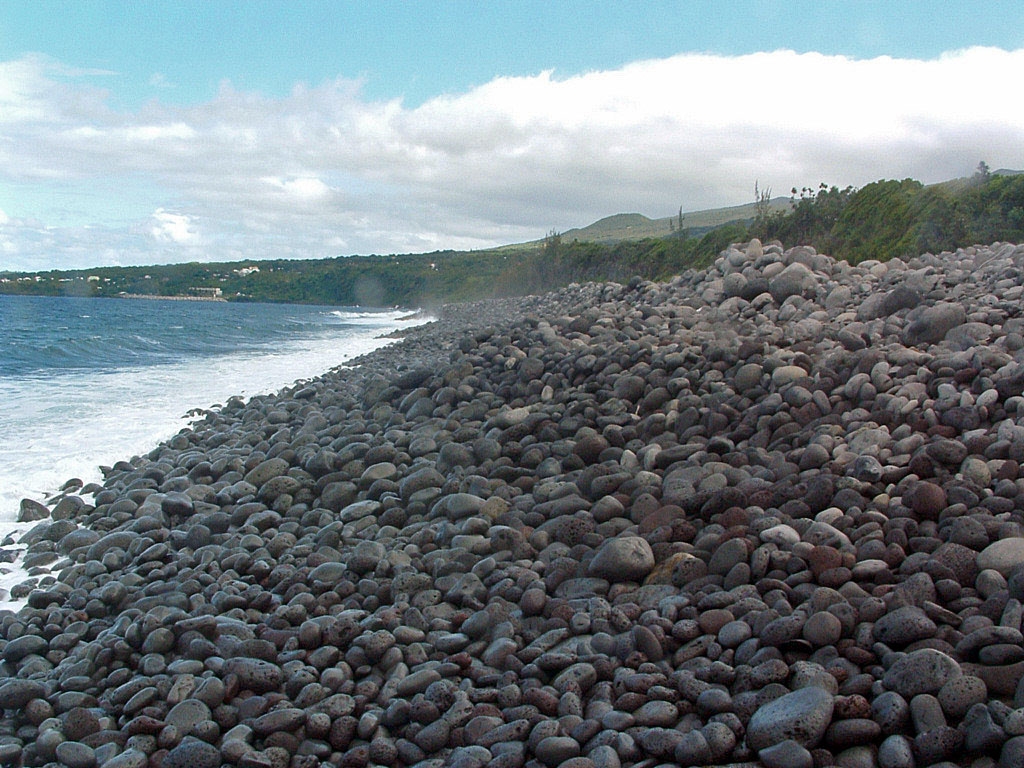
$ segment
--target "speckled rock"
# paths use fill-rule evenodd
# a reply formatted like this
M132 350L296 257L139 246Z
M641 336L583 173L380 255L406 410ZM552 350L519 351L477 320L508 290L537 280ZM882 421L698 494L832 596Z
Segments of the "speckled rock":
M817 687L811 686L785 695L761 707L754 713L747 728L746 741L754 750L760 750L790 739L807 748L816 746L830 724L833 712L834 702L832 695Z

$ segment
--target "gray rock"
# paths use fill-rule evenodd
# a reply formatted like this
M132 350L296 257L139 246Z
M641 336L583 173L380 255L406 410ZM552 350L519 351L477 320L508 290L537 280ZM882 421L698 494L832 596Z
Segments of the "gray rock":
M211 719L211 710L205 703L196 699L186 699L173 706L164 719L167 724L175 726L182 734L190 734L198 723Z
M45 653L48 647L47 641L43 638L37 635L24 635L9 642L3 650L3 659L8 662L17 663L27 656L35 654L40 654Z
M1000 768L1024 768L1024 736L1017 736L1006 741L1000 753L999 764Z
M904 606L887 614L877 621L873 628L873 634L876 639L889 645L902 647L923 639L934 637L937 630L936 624L926 615L922 609L915 606Z
M908 325L904 335L905 344L912 345L925 343L932 344L940 342L950 330L964 322L966 318L966 314L962 305L948 302L941 302L933 306L926 308Z
M543 739L537 744L535 752L538 759L546 765L554 768L579 755L581 750L579 743L573 738L561 736L552 736Z
M332 586L336 585L347 578L348 567L343 563L329 562L318 565L310 572L309 576L310 582L322 582L327 585Z
M20 501L19 512L17 519L18 522L33 522L45 519L49 517L50 513L47 507L40 503L31 499L25 498Z
M708 564L708 573L714 575L725 575L736 565L741 562L745 563L749 555L746 540L739 538L725 540L717 549Z
M221 752L212 745L193 738L186 738L183 742L168 752L165 757L162 764L164 768L219 768L221 764Z
M904 736L895 734L887 737L879 746L878 753L878 760L879 768L916 768L910 740Z
M289 466L288 462L281 458L275 457L262 462L245 475L245 481L259 488L273 478L284 475L288 472Z
M759 385L763 374L763 369L761 365L754 363L749 363L742 366L737 372L734 378L734 384L738 392L745 393Z
M65 741L58 745L56 749L56 755L60 762L69 768L92 768L96 763L96 758L93 748L79 742L71 741Z
M976 703L968 711L962 722L961 727L965 735L965 748L972 753L993 753L999 749L1007 738L1004 729L995 723L987 706L983 703Z
M831 722L834 704L832 695L814 685L785 695L759 708L751 718L747 730L747 742L752 749L760 750L790 739L807 748L812 748L817 745Z
M895 691L907 699L922 693L937 693L951 679L963 674L956 660L938 650L926 648L916 650L897 660L884 675L883 684L888 688Z
M238 676L241 686L257 693L263 693L273 691L280 687L283 681L283 674L281 668L274 664L261 659L251 658L230 658L225 664L225 670Z
M792 739L787 739L758 751L758 756L767 768L813 768L814 762L812 755L804 746Z
M623 536L607 541L598 551L587 570L590 575L606 579L611 582L640 581L653 570L655 563L653 551L646 540L635 536Z
M123 752L102 763L103 768L145 768L148 763L148 757L145 752L135 748L128 748Z
M993 569L1008 578L1015 567L1024 563L1024 537L1011 537L995 541L977 555L977 566L979 570Z
M815 285L814 275L809 268L799 262L791 264L769 281L769 291L776 303L781 304L788 298L792 296L804 296L809 294L813 289Z

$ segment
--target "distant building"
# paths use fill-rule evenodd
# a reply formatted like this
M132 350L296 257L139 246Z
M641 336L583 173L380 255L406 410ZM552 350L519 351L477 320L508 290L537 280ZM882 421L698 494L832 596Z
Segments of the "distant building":
M100 281L100 277L96 275L91 275L87 277L87 281L90 282L98 282Z
M193 295L205 298L220 298L222 295L222 289L218 287L190 287L189 292Z
M259 273L261 269L257 266L247 266L239 269L233 270L234 274L235 274L241 277L244 277L254 273Z

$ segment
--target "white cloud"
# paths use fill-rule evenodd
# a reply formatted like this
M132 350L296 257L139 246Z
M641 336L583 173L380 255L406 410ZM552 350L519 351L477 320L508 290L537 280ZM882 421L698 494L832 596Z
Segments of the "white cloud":
M10 220L9 216L0 208L0 226L6 225Z
M271 186L280 190L290 197L300 201L313 201L322 200L329 196L331 192L330 188L318 178L312 177L305 177L288 180L275 177L268 177L263 180Z
M137 141L152 142L164 139L193 139L197 134L191 127L184 123L179 122L165 125L146 125L127 127L123 133L125 141Z
M780 191L820 182L861 185L881 177L915 177L927 182L968 174L982 158L993 167L1024 167L1024 104L1007 96L1004 74L1024 70L1024 51L972 48L928 60L883 57L867 60L782 50L741 56L687 54L563 78L546 71L531 77L500 77L467 92L440 96L415 107L364 98L357 81L340 79L314 87L299 85L281 99L237 91L227 82L209 102L181 108L152 102L135 112L115 112L105 92L75 79L79 72L40 56L0 64L0 179L45 189L56 180L142 180L165 194L153 219L116 227L58 228L44 238L29 224L9 227L26 264L47 258L56 265L86 265L99 254L116 253L123 263L200 258L292 257L433 249L479 247L535 237L617 212L638 210L652 216L752 200L754 180Z
M148 83L151 87L158 88L175 88L174 84L170 82L164 74L160 72L154 72L149 78Z
M197 233L191 229L192 223L190 217L182 214L175 214L159 208L153 215L154 223L151 230L152 237L159 242L170 242L182 244L190 244L198 242L199 238Z

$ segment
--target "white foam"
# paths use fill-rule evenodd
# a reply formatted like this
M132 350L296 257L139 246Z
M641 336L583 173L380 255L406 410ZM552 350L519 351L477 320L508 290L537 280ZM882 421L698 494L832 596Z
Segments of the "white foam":
M380 335L426 321L397 312L361 313L355 326L348 318L335 334L319 338L286 341L271 351L248 352L162 365L119 369L108 372L71 372L30 379L0 379L0 542L11 531L25 532L34 524L15 524L22 497L43 501L73 476L87 483L101 480L100 465L107 465L145 453L189 424L188 410L209 408L237 395L245 397L274 392L297 381L312 378L355 357L393 342ZM15 564L0 564L0 589L6 590L28 577L18 559ZM0 603L0 609L16 607L22 603Z

